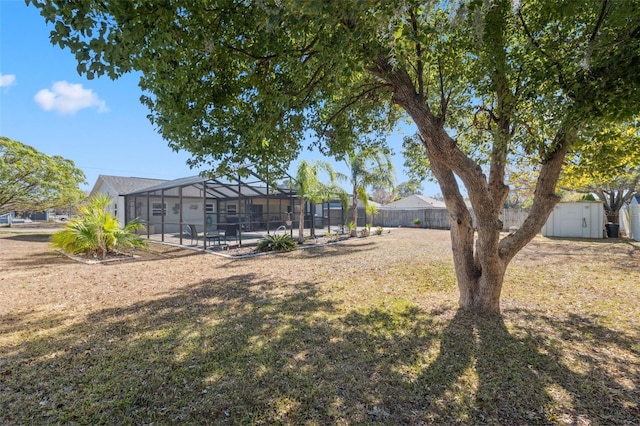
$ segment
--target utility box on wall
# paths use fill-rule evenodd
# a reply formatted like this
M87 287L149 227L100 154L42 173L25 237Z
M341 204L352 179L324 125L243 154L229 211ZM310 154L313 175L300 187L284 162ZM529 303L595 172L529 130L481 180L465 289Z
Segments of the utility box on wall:
M603 238L604 214L604 207L602 203L598 202L568 202L564 203L559 203L553 210L542 229L543 236L550 237L591 238Z

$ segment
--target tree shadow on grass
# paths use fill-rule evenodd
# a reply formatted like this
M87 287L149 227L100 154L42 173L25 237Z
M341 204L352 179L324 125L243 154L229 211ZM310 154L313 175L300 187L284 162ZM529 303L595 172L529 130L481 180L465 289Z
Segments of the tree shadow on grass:
M4 237L0 237L0 241L5 240L33 243L38 243L42 251L30 256L26 257L18 255L10 250L6 250L4 257L5 263L3 268L7 270L29 269L45 267L49 265L68 263L72 262L64 256L55 251L51 250L50 245L51 234L41 234L35 233L33 234L20 234Z
M428 311L398 300L392 306L367 308L344 312L338 303L327 298L315 283L305 282L284 291L274 282L247 273L222 280L206 280L170 294L128 306L98 310L81 317L66 313L36 313L0 317L0 423L59 423L118 424L156 423L219 424L450 424L552 424L564 419L575 425L581 417L594 423L624 424L633 422L638 396L637 390L619 396L614 370L638 379L638 354L630 337L599 326L590 318L555 319L524 311L507 312L511 332L500 317L483 320L445 306ZM567 358L549 336L560 336L570 343L586 332L597 347L629 355L624 367L620 357L607 369L599 369L600 360L588 351L581 360L582 372L567 368Z
M31 233L27 234L18 234L10 236L4 238L8 240L18 241L25 242L31 242L49 244L51 239L51 234L37 233Z
M338 264L344 257L361 255L373 251L376 247L368 244L354 245L347 246L338 244L328 244L302 249L298 249L291 252L268 252L250 256L242 256L226 258L227 262L219 267L228 269L237 268L246 268L248 264L257 260L261 261L270 260L283 262L283 269L286 268L286 256L295 256L304 259L325 259L330 262L334 261ZM285 269L282 273L287 273Z
M571 315L567 318L555 318L524 310L514 310L506 313L506 317L514 322L513 331L509 331L502 316L480 317L460 309L442 334L440 355L423 373L419 380L420 386L430 391L425 394L425 417L435 422L462 422L468 424L491 424L510 425L533 424L631 424L638 420L640 392L637 388L629 391L640 379L640 359L633 336L629 336L598 325L597 318ZM469 389L464 379L470 369L477 377L477 387L472 402L464 401L469 395L460 393L458 389ZM597 353L607 351L607 369ZM580 357L580 363L572 362L575 356Z

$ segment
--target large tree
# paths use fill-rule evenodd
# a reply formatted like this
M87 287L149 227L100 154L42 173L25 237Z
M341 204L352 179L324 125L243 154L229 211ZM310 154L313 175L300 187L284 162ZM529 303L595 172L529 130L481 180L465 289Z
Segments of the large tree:
M265 158L285 165L297 156L309 131L318 135L312 142L328 155L344 154L358 145L381 143L382 137L402 116L411 118L418 128L422 152L439 184L452 221L451 238L461 306L479 312L498 312L504 273L512 257L537 234L558 199L554 191L567 151L585 127L603 120L618 120L639 109L640 9L636 0L521 0L459 0L317 1L271 0L246 2L234 0L99 1L27 0L40 8L43 16L54 25L50 41L75 53L79 72L90 77L104 75L115 78L129 71L141 72L140 86L146 93L142 100L151 110L150 118L170 146L192 152L192 163L220 167ZM539 175L530 215L518 231L501 239L499 215L510 188L505 183L505 167L512 155L527 155L539 163ZM477 220L476 231L460 185L465 187Z
M400 198L404 198L413 195L423 195L424 188L420 182L409 180L410 181L400 183L395 189L395 191Z
M79 185L85 182L85 174L75 166L73 162L60 156L48 156L32 147L5 137L0 137L0 213L11 211L43 211L53 208L68 207L79 202L87 196L79 189Z
M608 221L618 223L620 210L640 189L640 136L639 119L632 121L604 127L582 137L588 138L588 143L582 143L579 151L569 153L566 166L561 176L560 185L564 188L587 194L595 194L604 205Z

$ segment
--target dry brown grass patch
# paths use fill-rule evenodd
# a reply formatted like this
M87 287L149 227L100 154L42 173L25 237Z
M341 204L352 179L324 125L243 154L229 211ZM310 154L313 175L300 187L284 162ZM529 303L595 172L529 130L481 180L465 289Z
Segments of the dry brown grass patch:
M0 424L136 423L253 424L634 424L640 416L640 356L639 243L564 241L537 238L514 261L505 280L502 317L480 319L456 309L457 296L447 231L400 229L379 237L359 238L336 245L248 259L230 259L154 244L139 260L107 265L80 265L50 250L45 237L0 234Z

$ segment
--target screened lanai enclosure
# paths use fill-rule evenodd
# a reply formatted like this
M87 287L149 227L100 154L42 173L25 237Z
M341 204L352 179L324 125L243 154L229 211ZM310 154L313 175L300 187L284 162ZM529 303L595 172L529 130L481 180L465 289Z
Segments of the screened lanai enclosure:
M198 247L203 249L256 243L261 238L270 233L290 233L297 237L300 207L304 209L304 221L305 235L313 235L332 226L343 223L344 209L337 210L323 207L332 205L329 199L324 206L301 202L294 189L283 186L267 184L252 172L248 177L211 178L199 176L177 179L146 188L126 195L126 222L139 217L146 225L145 233L148 238L158 241Z

